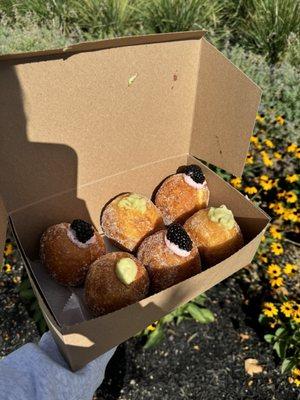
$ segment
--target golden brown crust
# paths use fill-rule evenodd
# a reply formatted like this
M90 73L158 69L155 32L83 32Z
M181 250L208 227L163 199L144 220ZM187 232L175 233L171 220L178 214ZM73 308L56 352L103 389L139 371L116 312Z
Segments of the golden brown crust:
M244 244L243 238L237 222L232 229L225 229L220 223L211 221L208 216L209 207L206 209L200 210L187 220L184 227L198 248L202 261L208 266L214 265L222 261L233 254L241 248Z
M158 190L155 197L155 205L161 210L165 224L168 225L174 222L183 222L198 210L207 207L209 199L209 189L206 187L202 189L198 190L187 184L184 179L182 172L171 176L164 181Z
M124 252L114 252L104 255L93 263L90 268L85 283L85 299L86 303L92 312L94 316L100 316L114 311L139 301L148 295L149 283L149 279L148 274L144 266L135 257L128 253ZM135 280L128 286L121 282L118 278L115 271L116 265L121 258L131 258L137 264L137 274Z
M91 263L106 253L105 245L102 236L95 230L95 242L85 247L80 247L71 241L67 234L70 224L68 223L61 223L50 227L45 231L41 238L40 247L40 257L43 264L46 268L51 276L59 283L66 286L76 286L83 283L89 267Z
M118 205L119 201L129 195L126 193L118 196L108 203L103 211L101 218L101 225L104 233L109 238L119 247L123 250L134 252L143 239L147 236L160 229L164 226L161 214L157 207L153 204L151 200L145 198L146 200L146 210L143 214L138 210L133 208L131 209L120 207Z
M146 238L139 247L137 257L147 269L150 279L151 290L154 292L158 292L164 289L180 282L200 272L200 258L196 247L194 244L191 253L188 257L182 257L177 255L166 246L165 239L166 230L161 230Z

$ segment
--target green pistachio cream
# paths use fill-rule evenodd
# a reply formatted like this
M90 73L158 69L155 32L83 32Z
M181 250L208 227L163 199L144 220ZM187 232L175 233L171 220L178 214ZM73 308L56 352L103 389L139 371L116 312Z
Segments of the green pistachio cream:
M225 228L227 229L231 229L234 227L235 223L234 217L232 211L228 209L225 205L221 205L219 208L211 207L208 213L208 216L211 221L219 223Z
M135 262L130 258L122 258L117 262L116 267L116 274L119 280L126 285L130 285L135 279L137 274L137 266Z
M147 200L143 197L137 194L133 193L132 193L121 199L118 203L118 207L129 209L134 209L142 213L145 213L147 208Z

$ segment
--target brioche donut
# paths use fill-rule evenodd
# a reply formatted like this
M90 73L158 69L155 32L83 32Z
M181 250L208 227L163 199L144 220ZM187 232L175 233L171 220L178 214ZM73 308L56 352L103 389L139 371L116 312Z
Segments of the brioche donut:
M187 220L184 227L198 248L202 261L208 266L214 265L222 261L233 254L241 248L244 243L241 231L234 218L232 211L228 209L224 204L218 208L211 207L206 209L200 210Z
M197 248L181 225L175 223L169 226L167 230L161 230L146 238L141 244L138 250L137 257L147 269L150 279L151 291L158 292L182 281L200 272L200 259Z
M59 283L66 286L76 286L82 284L84 280L89 267L91 263L106 252L105 245L102 236L94 229L92 225L87 222L78 219L70 223L62 223L51 226L43 233L40 243L40 257L43 264L46 268L51 276Z
M163 227L163 220L160 212L154 204L150 200L143 196L133 193L124 193L126 194L121 194L107 204L102 213L100 222L104 233L109 238L120 248L131 252L135 251L142 240L147 236Z
M197 211L208 206L209 196L209 191L205 177L202 172L201 168L196 165L190 165L183 168L183 172L168 177L161 185L156 193L154 203L160 210L162 212L164 223L168 225L174 222L184 222L189 217Z
M92 264L89 270L86 278L84 290L86 303L94 316L100 316L114 311L139 301L145 297L148 293L149 285L149 278L145 267L135 257L128 253L124 252L112 252L101 257Z

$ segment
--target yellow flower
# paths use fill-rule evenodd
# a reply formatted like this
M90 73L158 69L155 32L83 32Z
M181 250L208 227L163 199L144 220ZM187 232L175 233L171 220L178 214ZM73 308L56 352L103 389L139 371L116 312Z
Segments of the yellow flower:
M279 243L275 242L271 244L271 250L273 254L278 255L283 254L284 251L282 245Z
M287 200L288 203L294 203L296 202L298 198L295 192L291 191L287 192L285 196Z
M242 180L241 177L238 177L231 179L231 181L230 181L233 186L238 189L241 188L242 184Z
M279 192L278 191L277 196L279 199L281 198L284 198L286 195L286 191L281 191L283 192Z
M275 147L273 143L270 139L267 139L263 142L267 145L266 146L270 148L274 148Z
M259 143L258 137L253 135L252 135L250 139L250 142L256 145Z
M293 319L293 321L297 323L298 324L300 324L300 316L295 316L294 314ZM300 383L300 380L299 381Z
M270 264L267 269L268 276L269 274L271 278L279 277L281 274L281 270L280 266L279 266L276 264Z
M4 252L4 256L6 257L12 254L13 252L13 247L12 243L8 242L5 246Z
M261 180L259 181L265 181L266 182L270 179L268 175L261 175L259 179Z
M293 212L298 211L294 208L292 209L285 209L283 215L283 219L287 221L288 220L292 221L293 222L297 222L298 220L298 216Z
M272 189L274 185L274 181L270 180L268 181L261 181L260 184L264 191L267 191Z
M294 175L287 175L287 177L285 178L287 182L292 183L297 182L298 180L298 175L296 174L292 174Z
M283 214L285 211L284 207L283 207L282 203L270 203L269 208L274 210L275 213L279 215Z
M269 326L273 329L275 328L278 323L278 319L272 318L269 323Z
M295 152L297 149L297 144L295 143L290 144L287 148L287 152Z
M276 159L282 159L282 155L278 152L274 152L273 154Z
M292 307L293 309L293 317L300 317L300 304L298 304L294 302Z
M262 310L264 315L271 318L272 317L276 316L278 314L278 310L274 304L270 302L265 302L263 305L263 310Z
M262 159L262 160L265 165L265 166L270 167L273 165L273 161L271 160L269 156L265 151L261 151Z
M266 238L266 236L264 235L262 235L261 240L261 242L265 242Z
M284 268L284 273L289 276L292 275L297 272L298 268L298 266L294 264L288 263L287 263Z
M285 122L285 120L283 116L276 116L275 119L278 124L283 125Z
M12 269L11 265L8 263L6 263L3 267L3 271L7 273L10 273Z
M253 161L253 156L249 154L248 154L246 158L246 164L249 164L247 165L252 164L253 164L254 160Z
M245 188L245 192L248 194L253 194L257 193L257 188L253 186L249 187L247 187Z
M292 316L293 312L293 303L289 301L285 302L280 306L280 311L288 318L290 318Z
M291 369L293 370L291 371L294 376L298 377L299 376L300 378L300 368L293 368L295 369Z
M265 263L269 262L268 261L268 258L264 256L260 256L260 260Z
M154 331L156 329L158 322L159 321L155 321L155 322L151 324L148 326L147 326L146 330L150 332Z
M282 238L282 234L276 226L272 225L271 224L270 231L269 229L271 236L275 239L280 239Z
M284 285L284 281L282 277L276 277L278 278L274 278L270 280L271 287L275 288L276 289Z
M264 123L264 115L262 112L261 114L257 114L256 117L256 121L260 123Z

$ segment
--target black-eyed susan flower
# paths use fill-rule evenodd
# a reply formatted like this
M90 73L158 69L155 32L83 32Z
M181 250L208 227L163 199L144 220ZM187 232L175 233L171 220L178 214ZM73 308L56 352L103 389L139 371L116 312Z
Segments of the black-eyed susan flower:
M292 318L295 323L300 324L300 316L294 315L293 318Z
M241 177L237 177L232 179L231 179L230 183L236 188L238 189L241 188L242 184L242 180Z
M284 209L283 215L283 219L286 221L298 222L299 218L297 214L296 215L297 209L293 208L291 209Z
M158 322L159 321L156 321L154 322L148 326L147 326L146 330L150 332L154 331L156 329Z
M295 143L291 143L287 148L287 152L291 153L296 151L297 149L297 144Z
M265 120L265 116L264 113L259 113L261 114L257 114L256 117L256 121L262 124L263 124Z
M12 243L8 242L9 243L6 243L4 251L4 256L6 257L12 254L13 252L13 247Z
M276 147L275 146L273 142L269 139L267 139L263 142L265 143L267 147L272 148Z
M283 124L284 126L285 120L284 116L277 116L276 115L275 120L278 124L282 126Z
M244 187L246 188L244 189L246 193L252 195L250 194L254 194L258 192L257 188L254 186L246 186L248 187Z
M285 179L287 182L292 183L297 182L299 180L298 175L299 174L293 174L291 175L287 175Z
M277 198L279 198L280 199L285 197L286 195L286 191L281 191L277 193Z
M276 214L280 215L284 214L285 210L285 209L282 203L280 202L278 203L270 203L269 206L270 209L274 209L273 210Z
M252 155L251 154L247 154L246 160L246 164L249 165L253 164L254 160Z
M266 256L262 255L259 257L260 261L264 262L262 263L267 263L268 262L268 258Z
M300 304L299 304L295 302L294 302L292 307L293 309L293 316L297 316L300 317Z
M258 137L254 135L252 135L250 139L250 143L253 143L254 145L258 145L259 141Z
M271 252L276 255L284 254L282 253L284 252L283 248L281 244L277 242L273 242L271 245Z
M286 316L284 317L290 318L292 316L293 312L293 303L290 301L286 301L288 302L284 302L280 307L280 311Z
M278 159L282 159L282 154L281 154L278 152L274 152L273 155L275 158L275 159L280 160Z
M280 239L279 240L282 238L282 234L279 229L279 228L274 225L271 225L270 230L269 228L270 235L271 233L272 238L276 239Z
M263 308L262 311L264 315L270 318L274 317L274 316L278 315L278 310L274 303L270 302L266 302L263 304Z
M275 182L273 180L269 180L267 181L260 181L260 184L264 191L268 191L272 189L274 186Z
M4 272L9 273L11 272L12 268L10 264L9 263L5 263L7 264L4 264L3 269Z
M270 264L267 269L267 271L268 275L272 278L279 277L281 274L281 269L279 265L275 264Z
M294 203L296 202L298 198L296 193L292 191L290 191L286 193L285 197L288 203Z
M259 181L265 181L266 182L271 178L267 175L263 174L264 175L261 175L259 179L261 180Z
M294 264L288 263L287 263L284 268L284 270L283 270L285 274L289 276L295 274L297 272L298 268L298 266Z
M275 289L277 289L282 286L284 285L284 281L282 277L278 277L276 278L272 278L270 281L271 287Z
M298 367L299 368L295 368L291 370L292 376L290 379L290 382L295 384L298 388L300 385L300 368Z
M270 167L271 167L273 166L273 162L269 155L265 151L261 151L260 153L262 157L262 160L265 166Z

